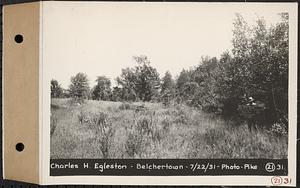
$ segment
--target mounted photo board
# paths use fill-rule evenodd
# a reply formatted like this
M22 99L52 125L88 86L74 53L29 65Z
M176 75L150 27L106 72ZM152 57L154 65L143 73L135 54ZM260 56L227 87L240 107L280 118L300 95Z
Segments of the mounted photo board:
M193 2L108 2L66 1L42 1L3 6L3 163L4 179L14 180L44 185L65 184L128 185L260 186L296 186L297 84L297 32L298 16L297 3L215 3Z

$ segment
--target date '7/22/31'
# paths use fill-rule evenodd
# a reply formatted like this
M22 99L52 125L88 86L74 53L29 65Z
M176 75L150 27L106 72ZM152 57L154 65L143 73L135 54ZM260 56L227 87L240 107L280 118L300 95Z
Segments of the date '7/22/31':
M253 164L246 164L242 165L232 164L234 165L223 164L219 165L207 163L205 164L194 163L190 164L190 169L193 171L200 170L204 170L205 173L208 170L214 170L218 169L223 170L242 170L240 169L247 170L257 170L258 168L258 166Z

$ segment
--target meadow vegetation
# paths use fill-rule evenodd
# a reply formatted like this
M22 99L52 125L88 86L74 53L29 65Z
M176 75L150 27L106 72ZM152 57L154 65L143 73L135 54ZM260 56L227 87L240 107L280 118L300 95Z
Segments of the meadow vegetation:
M225 120L220 116L203 112L195 108L184 105L177 104L166 106L161 103L139 102L130 103L128 102L119 102L87 100L82 105L77 105L71 102L71 99L57 99L53 98L51 102L51 158L55 159L60 158L175 158L287 158L287 146L288 142L287 135L284 131L275 129L261 130L250 129L245 125L235 125L235 123L229 120Z

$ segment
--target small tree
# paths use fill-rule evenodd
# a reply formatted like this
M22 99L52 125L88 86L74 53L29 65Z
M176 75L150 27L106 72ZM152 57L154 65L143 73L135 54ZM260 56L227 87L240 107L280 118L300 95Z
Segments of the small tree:
M165 74L165 75L162 80L161 91L161 102L162 100L164 105L169 105L170 101L174 98L175 94L175 83L170 72L168 70Z
M57 80L52 79L51 82L51 98L58 98L62 97L63 93L63 90Z
M93 90L92 95L92 99L97 100L110 100L111 96L111 82L108 77L103 76L99 76L96 80L97 83Z
M84 99L86 99L88 96L89 86L88 82L87 75L83 73L79 73L72 77L71 78L71 85L69 86L70 96L77 102L82 103Z
M160 81L159 74L155 68L150 65L150 62L146 56L135 56L133 58L137 64L138 65L133 68L127 68L122 70L122 72L121 76L117 78L117 82L121 87L123 91L123 99L126 100L132 100L136 101L137 100L148 101L152 100L158 95L160 87Z
M176 89L177 93L181 98L184 94L184 85L190 81L191 79L190 72L186 70L183 69L180 73L179 76L176 81Z
M162 80L161 90L162 94L165 90L174 90L175 88L175 83L170 72L168 70L165 74L165 75Z
M117 94L122 100L129 101L136 101L138 98L136 91L136 82L137 78L135 74L135 70L131 68L124 68L126 69L122 69L122 71L121 76L117 77L116 80L118 84L119 87L115 88L114 91L114 95Z
M135 56L134 59L138 65L135 68L135 74L137 75L136 86L136 92L141 100L144 101L149 101L153 99L154 97L158 95L158 93L160 85L160 81L159 74L155 68L150 65L150 60L146 57L148 56Z
M111 100L114 101L121 101L122 99L122 88L121 88L117 86L116 86L114 87L113 87Z

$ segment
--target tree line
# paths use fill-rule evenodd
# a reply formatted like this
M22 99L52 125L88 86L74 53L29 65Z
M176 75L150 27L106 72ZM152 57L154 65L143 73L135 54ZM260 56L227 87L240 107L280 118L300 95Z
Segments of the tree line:
M263 18L258 18L255 25L250 26L241 15L237 14L234 23L232 44L233 46L232 50L224 52L219 59L215 57L203 57L198 65L187 70L183 69L178 76L174 79L169 71L162 78L146 56L137 56L133 57L136 63L136 67L122 69L121 75L116 78L117 86L112 87L110 79L104 76L99 76L96 81L96 85L90 90L87 75L83 73L79 73L71 78L71 84L67 90L62 89L56 80L51 80L51 97L69 97L81 101L85 99L117 101L144 101L161 102L167 105L174 103L183 103L196 108L223 115L225 117L238 117L245 120L250 124L262 124L267 125L277 123L287 125L288 99L288 62L289 56L288 17L288 13L280 13L281 20L277 24L273 25L268 28Z

